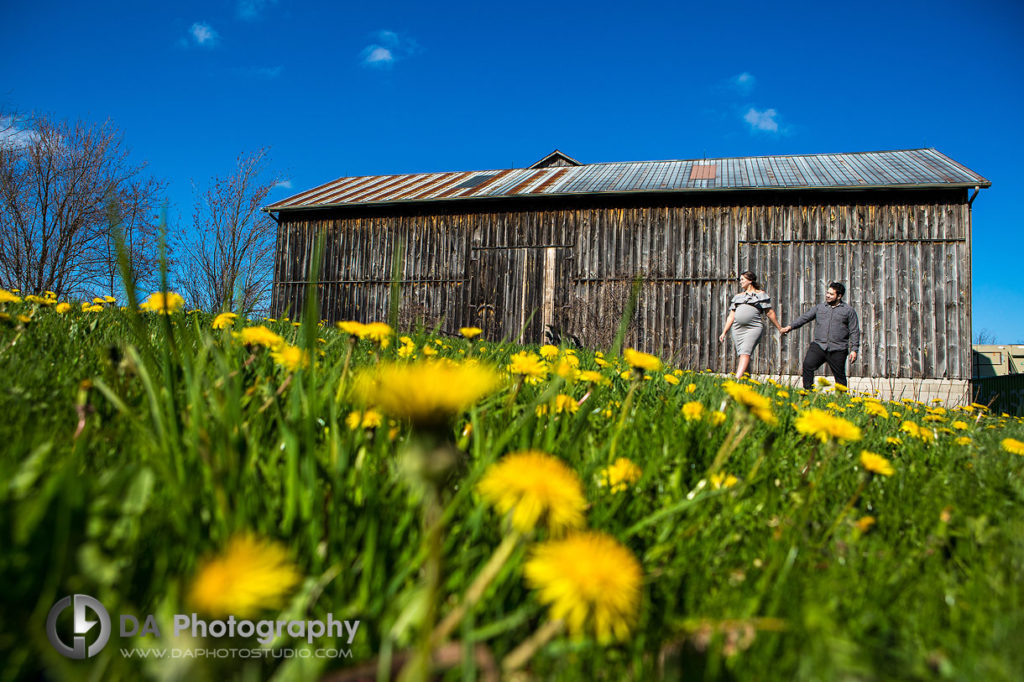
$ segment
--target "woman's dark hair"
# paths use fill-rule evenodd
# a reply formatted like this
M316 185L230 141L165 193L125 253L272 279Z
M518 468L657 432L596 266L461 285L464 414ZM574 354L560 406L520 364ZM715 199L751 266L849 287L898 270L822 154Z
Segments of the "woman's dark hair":
M845 294L845 287L842 283L836 282L831 282L827 287L834 290L838 297L842 298Z
M758 280L756 274L752 271L748 270L740 273L742 277L744 277L750 281L754 289L758 290L762 289L761 285Z

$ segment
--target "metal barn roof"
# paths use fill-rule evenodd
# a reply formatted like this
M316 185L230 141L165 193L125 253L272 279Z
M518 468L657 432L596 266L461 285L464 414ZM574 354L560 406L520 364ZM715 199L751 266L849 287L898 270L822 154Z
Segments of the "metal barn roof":
M354 205L364 206L412 202L445 201L518 197L657 192L684 192L760 190L990 187L990 181L932 148L923 149L839 154L822 154L686 160L602 163L563 167L429 173L377 176L343 177L265 207L265 211L282 211Z

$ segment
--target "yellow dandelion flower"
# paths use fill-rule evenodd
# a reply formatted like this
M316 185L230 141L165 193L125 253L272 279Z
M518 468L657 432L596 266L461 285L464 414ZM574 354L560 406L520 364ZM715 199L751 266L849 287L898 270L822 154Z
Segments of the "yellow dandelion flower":
M879 402L870 400L864 402L864 411L871 416L877 416L885 419L889 419L889 414L886 408Z
M726 421L727 417L725 413L717 410L710 413L709 418L710 423L714 426L718 426L722 424Z
M599 356L595 356L595 362L599 367L604 368L612 367L614 365L609 362L602 357Z
M271 352L271 356L275 363L283 367L292 372L299 370L297 369L308 367L309 363L309 353L296 346L286 344Z
M70 303L64 302L60 302L55 307L55 311L60 314L64 314L70 311L71 307Z
M642 470L628 458L618 458L613 464L601 470L598 483L602 487L607 486L612 493L618 493L626 490L640 479L642 475Z
M890 436L886 438L886 443L893 445L902 445L903 441L898 437Z
M541 602L550 605L551 619L564 620L571 635L578 639L592 632L600 642L626 639L637 618L640 605L643 574L640 564L629 550L610 536L596 531L576 533L564 539L545 542L534 549L524 568L524 576L528 584L535 589Z
M662 376L664 380L671 385L678 385L680 382L679 378L673 374L666 374Z
M549 360L558 356L559 354L559 350L557 346L547 344L542 346L539 350L540 356L544 358Z
M582 381L603 385L610 385L610 380L599 372L592 370L584 370L579 373L577 378Z
M715 473L710 478L711 488L715 490L729 488L737 484L739 479L734 475L722 473Z
M462 327L459 331L462 336L467 339L471 340L475 338L481 334L483 330L479 328L475 327Z
M958 445L964 446L969 445L972 441L971 437L965 436L961 436L956 438L954 442Z
M658 357L629 348L622 353L624 358L630 366L639 371L660 371L662 368L662 362Z
M689 383L686 388L686 393L690 394L694 393L696 391L697 387L695 383Z
M184 300L182 296L174 292L154 292L138 307L143 310L165 314L177 312L184 304Z
M698 401L691 401L684 404L682 408L682 412L686 420L689 421L700 420L704 411L704 407L702 403Z
M436 349L428 345L423 345L422 352L425 357L430 357L435 356L439 353Z
M289 559L284 548L277 543L247 535L234 537L222 554L206 561L197 574L190 589L190 601L198 610L215 617L232 615L236 617L247 618L263 610L281 608L286 596L301 580L302 575Z
M733 381L725 381L722 386L733 399L747 409L761 420L769 424L775 424L777 421L771 409L771 400L748 387Z
M530 378L543 379L547 377L548 373L548 368L541 358L535 354L526 351L522 351L513 355L510 360L507 370L510 374Z
M827 387L831 385L831 381L823 376L819 376L816 380L817 385L823 387Z
M822 443L834 439L846 442L861 440L861 433L860 428L846 420L819 409L810 409L800 413L795 422L795 426L798 432L818 438Z
M854 524L862 534L868 532L870 528L876 524L876 520L875 517L868 515L857 520Z
M365 338L377 343L382 347L387 347L390 338L394 333L392 329L388 324L381 322L373 322L363 326L361 338Z
M484 365L446 361L424 361L411 364L386 364L363 372L356 377L354 388L356 395L367 404L377 407L390 416L407 419L417 425L425 427L441 426L499 387L501 383L500 377L492 370Z
M374 409L368 409L363 412L357 411L352 411L346 418L346 425L351 430L356 430L360 428L368 429L380 427L382 423L382 417L381 413Z
M238 332L233 335L244 344L250 346L262 346L273 350L284 346L285 342L283 338L266 327L261 325L256 327L247 327Z
M861 463L865 470L874 473L886 476L890 476L895 472L888 460L880 455L863 449L860 456Z
M366 325L356 321L340 321L335 324L337 328L344 333L356 338L365 338L366 330L365 331Z
M789 398L790 396L789 392L784 390L780 390L775 394L779 397L785 399Z
M957 420L952 423L952 427L957 430L966 430L970 427L965 421Z
M556 457L539 451L526 451L509 454L487 470L476 487L479 494L501 514L508 516L513 528L524 533L530 532L542 521L553 533L583 527L586 505L582 485L576 473Z
M553 372L557 375L569 381L574 381L576 377L579 360L572 355L567 355L554 362L553 367Z
M538 416L545 415L549 413L550 406L553 406L555 414L560 414L564 412L575 413L579 410L579 405L571 395L559 394L552 399L550 404L543 404L538 406L535 411Z
M92 305L83 302L82 307L83 312L99 312L103 311L103 306L98 304L92 304Z
M923 417L923 421L928 422L944 422L944 417L934 414L930 414Z
M1003 450L1012 454L1020 455L1024 456L1024 442L1011 438L1006 438L1001 441L1000 445Z
M231 327L234 323L237 317L237 314L232 312L225 312L217 315L211 325L213 329L225 329Z

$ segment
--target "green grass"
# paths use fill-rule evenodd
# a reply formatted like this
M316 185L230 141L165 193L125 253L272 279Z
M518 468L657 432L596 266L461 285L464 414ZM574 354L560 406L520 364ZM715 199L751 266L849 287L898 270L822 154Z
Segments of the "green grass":
M148 315L116 310L58 313L41 306L28 324L0 321L0 584L4 584L0 679L312 679L339 668L398 655L416 644L422 567L421 507L398 463L410 429L392 421L373 431L349 430L344 419L358 406L348 394L347 337L333 328L277 322L269 326L317 357L311 369L290 375L263 350L251 352L201 314ZM613 535L636 555L644 570L643 601L630 639L612 645L556 637L527 666L540 679L834 680L839 679L1024 679L1024 458L999 447L1004 438L1024 439L1021 419L949 412L931 427L948 428L959 418L970 426L926 444L898 430L906 418L924 425L925 405L886 404L901 416L869 417L850 397L753 386L774 401L777 425L762 424L729 399L718 376L687 371L676 386L658 372L632 389L620 358L609 357L608 387L556 379L522 387L510 404L513 382L454 421L446 435L465 451L442 493L445 521L440 615L451 610L504 535L502 521L472 491L487 467L507 452L533 448L555 454L580 474L589 504L587 525ZM190 613L185 595L202 560L243 530L282 542L306 578L284 609L288 617L361 620L350 660L140 662L123 658L118 649L155 643L151 638L119 639L115 614ZM485 645L497 662L544 623L547 611L523 583L521 569L529 548L520 546L455 635L464 643ZM115 633L105 650L87 661L65 660L47 642L44 619L55 600L74 592L95 595L113 615ZM805 404L822 408L833 402L864 434L859 443L823 444L798 433L793 422ZM520 347L433 337L422 331L410 334L419 346L432 343L443 358L473 356L502 368ZM641 466L644 475L632 490L615 494L599 484L599 470L621 455ZM703 483L728 434L749 423L751 429L720 467L740 482L721 491ZM849 513L838 519L865 479L858 460L863 448L889 457L896 474L868 480ZM353 349L350 371L396 358L397 342L382 351L362 340ZM534 409L557 391L583 398L579 412L538 416ZM680 408L691 399L728 416L722 425L684 419ZM448 679L470 679L474 666L462 665L442 673ZM580 350L581 369L599 369L592 352ZM863 534L852 523L867 514L878 522ZM32 311L30 304L6 304L10 315ZM901 434L902 446L885 442Z

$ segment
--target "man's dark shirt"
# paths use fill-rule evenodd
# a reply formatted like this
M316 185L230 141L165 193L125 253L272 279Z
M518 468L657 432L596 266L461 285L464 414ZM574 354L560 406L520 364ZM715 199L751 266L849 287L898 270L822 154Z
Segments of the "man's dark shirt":
M813 342L826 351L844 350L850 352L859 352L860 334L859 321L857 315L853 308L841 300L837 305L830 305L824 302L818 304L798 317L790 326L794 329L798 328L812 320L816 321L814 332Z

